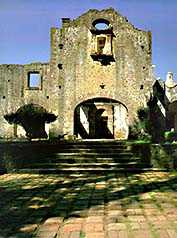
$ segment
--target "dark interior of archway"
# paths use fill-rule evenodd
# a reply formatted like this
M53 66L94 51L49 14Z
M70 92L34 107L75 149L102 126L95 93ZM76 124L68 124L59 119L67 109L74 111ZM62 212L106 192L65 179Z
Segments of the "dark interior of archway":
M81 105L76 108L74 118L74 132L76 136L80 135L82 139L99 139L103 138L108 139L113 139L114 137L111 131L109 130L108 125L108 117L102 115L105 110L104 108L100 109L100 107L98 110L94 103L94 102L89 101L91 102L84 103L89 107L88 114L88 118L87 118L89 125L89 134L86 130L80 120L80 116L79 109Z
M96 109L95 118L95 137L98 138L104 138L111 139L113 138L113 134L110 131L108 127L108 116L102 116L102 115L105 110L106 109L98 109L97 111Z

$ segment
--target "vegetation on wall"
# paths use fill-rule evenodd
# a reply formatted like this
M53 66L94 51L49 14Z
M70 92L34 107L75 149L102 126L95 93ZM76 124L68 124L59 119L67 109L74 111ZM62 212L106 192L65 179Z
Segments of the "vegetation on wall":
M149 141L152 137L151 136L151 127L152 127L151 123L149 119L149 115L150 113L149 108L140 108L137 112L137 116L138 118L134 123L129 129L129 139L137 139Z
M176 141L177 137L177 133L174 131L165 131L164 134L164 138L166 142L172 142Z
M56 120L57 116L56 116L52 113L48 113L44 108L38 105L34 104L28 104L24 106L17 110L17 112L15 113L6 114L4 117L10 124L18 124L22 126L25 130L26 132L26 136L30 138L46 138L47 136L47 134L45 130L45 123L50 123Z

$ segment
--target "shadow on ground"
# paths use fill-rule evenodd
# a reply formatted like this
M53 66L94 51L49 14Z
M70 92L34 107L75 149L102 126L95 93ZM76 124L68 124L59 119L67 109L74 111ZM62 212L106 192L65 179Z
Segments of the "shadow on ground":
M115 173L91 174L50 175L20 174L5 174L0 177L0 234L4 237L34 237L36 231L39 224L51 217L60 217L64 220L74 217L87 217L89 214L94 215L105 214L109 205L113 202L117 202L126 217L126 209L136 205L137 204L142 208L144 203L152 202L161 210L161 202L159 194L164 194L163 199L166 199L165 202L169 201L171 192L176 195L177 187L177 176L175 173L159 172L144 172L140 173ZM174 206L177 207L177 200L176 198Z

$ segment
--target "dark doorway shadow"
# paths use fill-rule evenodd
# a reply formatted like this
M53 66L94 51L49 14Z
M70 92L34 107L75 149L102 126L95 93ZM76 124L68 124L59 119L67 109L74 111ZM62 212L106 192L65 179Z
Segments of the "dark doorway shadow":
M110 131L108 127L108 116L103 116L102 114L104 113L105 109L98 109L97 111L96 109L95 124L95 138L101 138L99 139L103 138L112 139L114 138L112 133Z
M113 113L112 104L114 100L107 99L103 98L95 98L97 99L92 99L85 101L77 106L74 113L74 133L77 137L79 136L83 139L113 139L114 137L113 133L114 135L113 128L114 128ZM108 123L110 119L109 117L112 117L112 131L108 128ZM109 112L108 114L106 106L110 108L111 113Z

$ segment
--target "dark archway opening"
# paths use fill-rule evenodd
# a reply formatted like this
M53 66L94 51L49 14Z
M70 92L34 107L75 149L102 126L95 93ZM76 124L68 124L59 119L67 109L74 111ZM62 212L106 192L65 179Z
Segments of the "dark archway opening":
M120 122L122 118L121 110L117 110L117 109L123 107L127 113L125 106L117 101L112 99L104 98L94 98L88 100L81 103L75 108L74 115L74 134L78 137L82 138L83 139L118 139L118 137L123 137L119 139L123 139L126 138L126 128L125 129L122 127L126 127L126 122L125 123L121 125Z
M103 138L112 139L114 138L113 131L111 131L108 127L108 116L104 116L105 108L103 108L97 109L95 105L95 109L90 110L90 131L93 133L90 136L91 138L95 138L99 139ZM92 114L94 115L91 115Z

